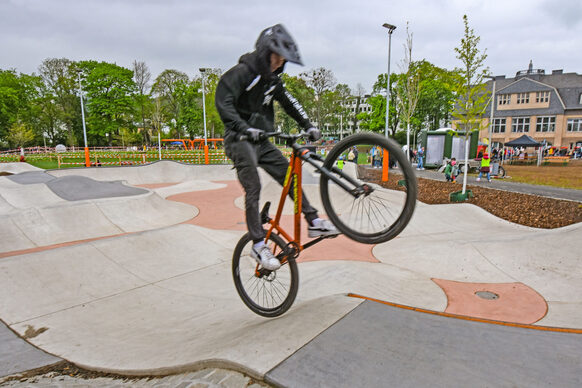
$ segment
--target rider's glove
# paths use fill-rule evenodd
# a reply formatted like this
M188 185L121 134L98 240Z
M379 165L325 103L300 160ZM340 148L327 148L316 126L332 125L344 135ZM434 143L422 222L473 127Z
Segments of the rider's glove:
M264 134L265 133L263 130L255 128L249 128L247 129L246 129L245 133L249 140L253 141L254 142L258 142Z
M321 134L320 130L314 127L310 127L306 132L308 136L309 140L314 141L318 140L321 138Z

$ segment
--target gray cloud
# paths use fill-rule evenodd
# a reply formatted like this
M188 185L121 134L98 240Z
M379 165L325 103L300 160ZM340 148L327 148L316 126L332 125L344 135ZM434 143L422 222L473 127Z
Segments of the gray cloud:
M392 37L392 70L398 71L397 62L402 60L406 21L414 34L413 59L425 59L439 66L451 69L459 65L453 50L459 43L463 33L462 15L467 13L471 26L481 38L480 49L487 49L489 66L494 73L511 75L527 66L531 58L539 68L563 68L567 71L581 72L579 62L572 51L581 46L582 26L578 21L581 5L572 1L520 0L495 1L461 0L434 1L418 0L321 1L296 0L292 2L248 0L244 2L220 0L209 1L105 0L3 0L0 5L0 69L13 68L26 73L34 72L44 59L50 57L66 57L73 60L88 59L107 61L130 67L134 59L145 61L155 76L165 69L173 67L194 77L199 67L218 67L226 69L234 65L241 54L251 50L258 33L266 26L280 22L285 24L298 42L307 67L291 65L287 69L292 75L311 68L323 66L333 70L338 81L354 87L359 82L369 91L378 74L387 71L387 31L380 26L386 21L398 26Z

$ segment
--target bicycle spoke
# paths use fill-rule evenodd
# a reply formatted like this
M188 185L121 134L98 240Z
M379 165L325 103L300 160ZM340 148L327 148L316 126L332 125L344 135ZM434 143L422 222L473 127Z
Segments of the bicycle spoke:
M397 143L379 135L368 133L359 133L340 141L328 155L323 165L328 169L338 164L338 160L342 159L339 164L343 163L343 168L330 173L350 187L354 186L344 178L348 176L357 181L355 189L364 189L366 193L355 199L349 190L337 183L326 174L322 174L320 183L323 204L328 216L345 235L357 241L367 243L375 243L387 241L399 234L411 218L415 206L416 194L416 179L408 161ZM389 172L389 181L386 185L381 181L386 167L386 160L381 160L389 155L391 162L395 161L399 166L399 172ZM358 151L360 163L343 160L351 150ZM404 191L396 185L400 180L404 181ZM366 185L372 188L372 192L368 192Z
M245 302L256 312L262 315L269 316L275 316L280 314L289 308L296 295L296 275L292 275L292 271L296 271L296 264L287 260L282 265L277 271L267 271L260 267L257 268L256 260L249 255L253 241L247 241L245 246L242 250L246 253L239 255L238 264L233 270L233 272L239 293ZM276 237L278 243L269 242L269 246L275 255L279 255L285 249L280 237Z

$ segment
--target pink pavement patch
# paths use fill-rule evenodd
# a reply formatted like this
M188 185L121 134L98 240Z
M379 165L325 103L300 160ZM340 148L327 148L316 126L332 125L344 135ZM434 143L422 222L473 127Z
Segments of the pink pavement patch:
M515 323L532 324L538 321L546 315L548 307L543 297L534 290L522 283L467 283L433 278L432 280L444 290L448 300L448 305L445 311L447 313ZM492 297L494 299L485 299L477 294Z
M235 206L235 199L245 194L238 181L223 181L218 183L226 184L225 188L177 194L169 197L167 199L192 205L199 209L199 214L187 223L218 230L246 230L246 224L244 211ZM347 260L373 262L379 262L372 254L373 246L355 242L342 235L332 239L325 240L303 251L300 257L300 262L323 260ZM281 224L289 234L293 237L293 216L287 215L282 217ZM302 220L301 240L303 244L309 241L306 222ZM276 209L277 204L273 204L272 208Z
M243 194L243 190L238 181L224 181L219 183L226 184L225 188L216 189L182 193L170 196L166 199L184 203L197 207L199 210L199 214L187 223L218 230L246 230L246 225L244 212L233 204L235 199Z

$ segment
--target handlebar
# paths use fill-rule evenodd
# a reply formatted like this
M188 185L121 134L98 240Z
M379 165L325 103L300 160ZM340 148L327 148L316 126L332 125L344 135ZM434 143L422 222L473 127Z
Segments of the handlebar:
M284 133L280 131L276 131L274 132L264 132L260 137L261 140L266 139L272 137L276 137L288 141L294 142L298 139L307 136L307 134L304 130L297 134L290 134ZM249 136L245 135L246 134L241 134L236 138L241 141L249 140Z

